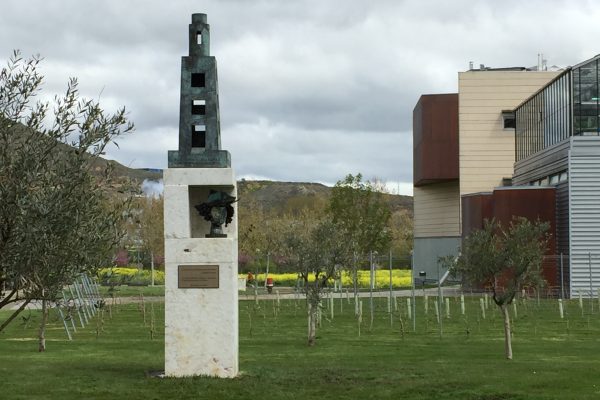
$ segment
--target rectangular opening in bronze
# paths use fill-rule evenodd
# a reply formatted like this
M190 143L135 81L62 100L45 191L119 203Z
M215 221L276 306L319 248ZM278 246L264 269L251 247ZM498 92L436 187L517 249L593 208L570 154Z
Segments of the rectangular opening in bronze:
M203 73L192 73L191 76L191 86L194 87L205 87L205 74Z
M206 146L206 129L205 125L199 125L193 124L192 127L192 133L191 137L192 141L192 147L195 148L205 148Z

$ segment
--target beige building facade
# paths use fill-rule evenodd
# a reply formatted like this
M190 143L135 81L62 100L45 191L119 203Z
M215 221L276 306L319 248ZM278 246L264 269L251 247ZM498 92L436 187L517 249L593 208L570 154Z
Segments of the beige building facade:
M414 220L419 222L414 227L414 237L455 237L460 235L460 228L459 223L460 217L460 200L459 185L457 181L427 185L414 188L413 196L414 200Z
M461 195L483 192L490 192L496 187L502 186L513 174L515 159L515 131L512 110L558 75L560 72L530 71L523 68L470 70L458 73L458 111L453 111L434 104L425 113L423 106L425 97L450 95L422 95L413 112L414 160L414 229L413 270L416 275L425 273L427 279L438 280L445 271L438 264L439 257L457 253L461 238ZM440 163L452 168L452 162L457 162L457 172L451 177L439 177L429 172L428 165ZM449 138L456 141L457 152L446 154L435 147L435 142L439 140L445 141ZM457 128L443 125L450 123L449 112L457 112ZM428 147L426 140L431 141L432 145Z
M473 70L458 73L459 103L459 171L460 195L489 191L503 184L503 179L512 177L515 159L515 128L504 128L503 111L512 110L558 75L558 72Z

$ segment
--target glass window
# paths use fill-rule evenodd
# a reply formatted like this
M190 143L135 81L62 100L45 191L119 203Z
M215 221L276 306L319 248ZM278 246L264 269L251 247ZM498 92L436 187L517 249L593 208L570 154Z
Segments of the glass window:
M574 130L573 135L580 135L580 126L579 122L580 110L580 89L579 68L577 68L572 71L573 93L573 102Z
M576 134L581 135L598 135L599 130L598 117L598 106L599 102L598 85L598 60L594 60L577 68L573 71L574 97L574 129Z
M516 125L515 113L511 111L504 111L502 112L503 124L503 128L506 129L515 129Z
M566 171L562 172L561 172L559 176L559 181L562 182L567 181L568 179L568 172Z
M515 134L516 140L516 158L520 160L568 138L571 134L571 130L568 124L571 112L569 104L571 71L566 71L519 107L515 112L517 121Z

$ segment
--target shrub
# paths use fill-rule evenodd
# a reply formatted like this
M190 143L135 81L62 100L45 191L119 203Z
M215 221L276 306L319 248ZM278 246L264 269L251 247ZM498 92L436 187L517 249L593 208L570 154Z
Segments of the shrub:
M295 273L269 273L269 277L273 279L274 285L292 287L296 286L298 275ZM394 288L407 287L411 286L411 270L401 270L397 269L392 271L392 285ZM380 289L389 288L389 270L375 270L375 288ZM358 271L357 274L359 288L369 288L370 278L370 271ZM342 286L349 288L353 286L351 273L344 271L342 274ZM265 274L261 273L253 277L258 280L258 285L264 285L265 279ZM239 274L239 278L247 278L247 274ZM314 281L314 276L310 275L309 281ZM333 285L333 280L330 284Z
M104 268L98 271L98 277L101 284L105 286L121 285L140 286L149 286L152 282L150 270L141 270L137 268L116 267L114 268ZM154 273L154 283L158 285L164 285L164 272L155 270Z

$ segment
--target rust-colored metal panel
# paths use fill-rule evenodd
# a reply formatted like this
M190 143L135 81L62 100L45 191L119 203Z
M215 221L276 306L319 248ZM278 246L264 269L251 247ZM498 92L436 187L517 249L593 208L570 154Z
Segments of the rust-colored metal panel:
M500 190L495 190L493 196L493 213L496 220L500 222L504 227L508 226L514 217L524 217L532 221L539 220L550 223L550 228L548 232L551 234L546 253L548 255L556 255L556 238L554 234L556 231L556 192L554 187L541 187L537 188L527 187L513 187ZM543 275L549 286L556 286L558 281L558 269L556 261L544 261L542 268Z
M486 219L491 219L493 216L493 197L492 193L479 193L477 194L461 196L461 202L462 234L463 239L474 230L482 229Z
M413 181L415 186L454 180L459 178L458 147L458 94L438 94L421 96L413 111Z
M495 190L493 195L494 199L493 213L495 218L506 227L514 217L524 217L532 221L539 220L550 223L551 225L549 232L553 234L556 230L556 197L555 188L551 187L532 188L530 187L514 187L509 189ZM553 235L549 244L549 254L556 254L555 236Z
M550 223L549 233L556 233L556 197L555 188L551 187L515 187L497 189L490 193L481 193L461 196L462 237L465 238L471 231L483 228L484 220L493 218L507 228L514 217L524 217L532 221L539 219ZM557 258L547 256L542 265L542 273L549 287L557 286L559 278ZM553 234L549 240L546 256L556 255L556 239Z

